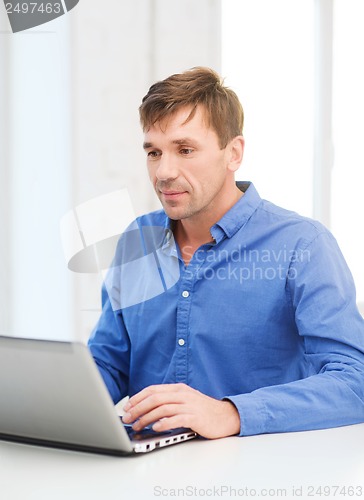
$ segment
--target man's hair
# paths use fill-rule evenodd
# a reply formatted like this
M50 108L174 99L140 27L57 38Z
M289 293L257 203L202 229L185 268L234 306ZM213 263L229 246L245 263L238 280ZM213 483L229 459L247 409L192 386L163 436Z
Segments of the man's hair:
M206 124L216 132L219 140L219 144L222 150L235 137L242 134L244 119L243 107L234 91L225 86L220 76L213 69L202 67L196 67L182 73L173 75L152 85L144 98L139 109L141 123L143 131L147 131L156 123L169 117L184 107L191 107L191 111L185 123L192 119L198 106L202 106L205 116Z

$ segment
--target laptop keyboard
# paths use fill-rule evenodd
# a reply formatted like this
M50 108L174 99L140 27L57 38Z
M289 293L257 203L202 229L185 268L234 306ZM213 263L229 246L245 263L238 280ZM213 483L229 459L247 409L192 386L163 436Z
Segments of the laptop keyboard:
M152 430L149 426L139 431L134 431L130 425L123 424L131 440L142 440L146 439L155 438L158 436L163 435L167 435L172 433L172 431L157 432Z

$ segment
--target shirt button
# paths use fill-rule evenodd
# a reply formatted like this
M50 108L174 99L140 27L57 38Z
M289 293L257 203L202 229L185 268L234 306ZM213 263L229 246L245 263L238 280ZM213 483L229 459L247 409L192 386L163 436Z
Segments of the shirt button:
M180 339L179 338L178 343L180 346L184 346L185 344L185 340L184 339Z
M189 292L185 290L185 291L182 292L182 296L185 298L188 298L190 294L189 293Z

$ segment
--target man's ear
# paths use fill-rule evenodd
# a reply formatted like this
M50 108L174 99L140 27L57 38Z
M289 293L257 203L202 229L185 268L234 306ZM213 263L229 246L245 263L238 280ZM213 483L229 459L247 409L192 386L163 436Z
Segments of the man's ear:
M231 140L227 147L229 148L229 158L228 169L233 172L236 172L239 168L243 158L244 149L245 141L243 136L237 136Z

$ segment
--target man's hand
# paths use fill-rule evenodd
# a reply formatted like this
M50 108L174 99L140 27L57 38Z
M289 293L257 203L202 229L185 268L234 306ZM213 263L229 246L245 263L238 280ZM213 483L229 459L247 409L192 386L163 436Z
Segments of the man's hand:
M134 422L133 429L138 431L155 422L152 428L156 431L163 431L181 427L190 428L205 438L214 439L234 435L240 433L240 419L237 409L230 401L222 401L214 399L184 384L161 384L147 387L132 397L124 407L125 413L123 421L128 424Z

